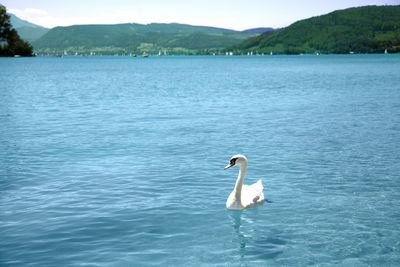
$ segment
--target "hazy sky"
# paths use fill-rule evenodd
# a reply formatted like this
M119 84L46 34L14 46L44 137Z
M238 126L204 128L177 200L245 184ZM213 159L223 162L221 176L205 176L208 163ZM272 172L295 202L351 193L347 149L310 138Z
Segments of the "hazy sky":
M400 5L400 0L201 0L197 1L185 0L67 0L0 0L0 3L6 6L7 10L21 18L46 27L63 26L78 24L105 24L128 23L132 22L145 24L153 22L169 23L174 22L187 24L219 27L240 30L258 27L285 27L298 20L328 13L335 10L367 5Z

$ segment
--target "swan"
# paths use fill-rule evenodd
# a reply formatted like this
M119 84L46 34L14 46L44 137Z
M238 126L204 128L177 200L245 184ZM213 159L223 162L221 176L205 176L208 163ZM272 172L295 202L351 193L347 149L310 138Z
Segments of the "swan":
M247 168L247 159L244 155L238 154L230 158L230 163L223 169L227 169L235 165L241 166L239 172L234 189L229 196L226 202L226 207L229 209L240 210L252 207L260 204L264 202L263 186L261 179L255 183L251 185L243 185L244 180Z

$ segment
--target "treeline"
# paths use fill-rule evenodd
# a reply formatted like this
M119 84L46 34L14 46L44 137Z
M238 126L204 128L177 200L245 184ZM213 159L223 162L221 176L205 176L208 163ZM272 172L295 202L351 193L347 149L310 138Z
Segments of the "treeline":
M58 54L66 52L68 54L83 54L87 53L108 54L123 54L135 53L139 54L145 52L151 54L163 53L172 54L196 54L203 53L207 50L220 50L232 45L239 43L247 39L259 35L255 33L243 33L230 30L173 23L171 24L152 23L147 25L137 24L93 25L77 25L66 27L57 27L52 29L39 39L33 42L36 52L41 53Z
M237 53L245 53L251 51L256 51L260 53L296 54L305 53L381 53L387 50L387 52L400 52L400 6L367 6L337 11L321 16L311 18L297 22L286 28L271 32L266 33L233 46L228 49Z
M0 5L0 56L33 56L33 48L28 42L21 39L16 30L12 28L10 21L10 16L7 14L6 9L3 5Z

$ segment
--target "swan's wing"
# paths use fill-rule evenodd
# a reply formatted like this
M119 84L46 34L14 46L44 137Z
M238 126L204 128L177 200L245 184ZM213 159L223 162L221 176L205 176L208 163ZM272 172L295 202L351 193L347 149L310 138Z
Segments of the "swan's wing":
M251 185L243 185L241 199L243 207L244 205L246 208L251 207L260 204L265 201L264 200L263 187L261 179L255 183Z

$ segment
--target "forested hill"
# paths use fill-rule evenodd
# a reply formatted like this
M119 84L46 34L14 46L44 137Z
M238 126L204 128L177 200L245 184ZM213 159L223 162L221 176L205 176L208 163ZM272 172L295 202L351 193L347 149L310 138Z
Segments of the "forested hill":
M268 32L245 41L242 43L228 48L238 53L244 53L248 52L293 54L306 53L348 53L352 52L357 53L379 53L383 52L387 49L388 52L400 52L400 6L367 6L335 11L328 14L299 21L285 28L272 32Z
M137 24L95 25L78 25L66 27L57 27L52 29L38 40L33 43L36 53L63 53L65 50L68 54L79 53L91 53L104 54L127 53L160 53L176 54L195 53L201 52L206 53L211 51L224 48L241 42L258 34L215 28L174 23L168 24L158 23L146 24L148 25Z

